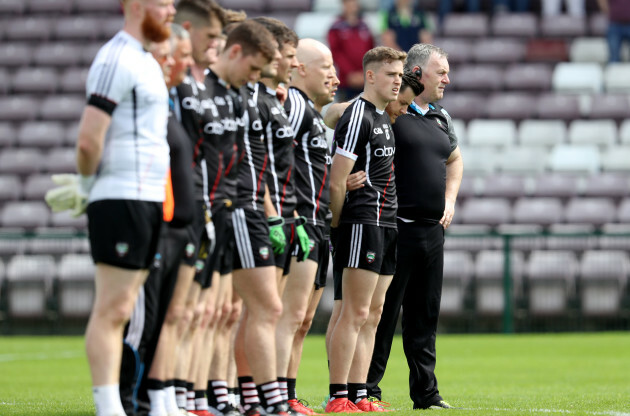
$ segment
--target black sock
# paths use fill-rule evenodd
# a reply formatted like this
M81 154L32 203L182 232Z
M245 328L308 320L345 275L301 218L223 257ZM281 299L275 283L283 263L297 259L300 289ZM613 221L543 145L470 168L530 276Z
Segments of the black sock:
M164 389L165 385L163 381L155 379L148 378L146 381L147 390L160 390Z
M288 399L291 400L297 399L296 390L296 379L294 378L287 378L287 385Z
M229 401L228 398L228 394L227 381L221 380L210 380L207 387L209 402L210 405L218 409L218 410L222 410ZM212 402L210 402L210 398L212 398Z
M253 381L253 377L249 376L245 376L243 377L238 377L238 381L241 394L241 404L246 412L248 410L253 406L260 403L260 398L259 398L255 383Z
M216 409L217 403L216 398L214 393L214 389L212 385L212 383L216 380L208 380L206 392L209 406L215 407Z
M367 398L367 388L366 383L348 383L348 399L354 403L358 402L364 398Z
M330 384L329 387L330 399L344 398L348 398L348 385L346 384Z
M259 397L265 409L283 402L283 399L280 390L278 381L270 381L257 386Z

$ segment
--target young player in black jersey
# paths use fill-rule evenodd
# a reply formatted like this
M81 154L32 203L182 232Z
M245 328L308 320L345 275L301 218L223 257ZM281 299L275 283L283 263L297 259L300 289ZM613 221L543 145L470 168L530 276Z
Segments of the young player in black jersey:
M364 94L345 111L337 126L335 137L337 147L331 171L331 191L332 231L337 232L334 268L343 272L342 288L344 294L339 318L332 332L330 342L330 400L326 407L326 412L357 412L362 407L369 411L376 411L383 408L373 406L367 399L365 384L367 377L367 367L364 374L350 374L350 367L357 347L370 348L373 342L374 330L380 318L379 311L395 270L396 242L396 224L395 219L397 206L393 166L395 143L388 116L384 110L388 103L397 99L403 73L403 64L406 54L386 47L378 47L366 52L363 62L365 81ZM366 186L351 193L346 193L346 181L349 174L360 169L366 171ZM353 401L349 401L349 388L352 388Z
M281 57L276 68L272 68L268 73L264 73L259 83L258 106L261 120L263 124L264 135L269 159L267 174L267 186L269 190L270 202L265 207L265 212L270 223L270 236L273 245L275 236L282 230L287 246L283 248L274 247L274 254L276 269L276 275L280 292L285 284L282 278L288 274L290 262L290 251L293 240L293 219L295 214L296 200L294 180L293 130L289 122L284 108L276 95L276 90L280 84L288 84L292 69L297 67L296 49L298 41L297 35L283 23L275 19L264 17L254 19L265 25L275 36L280 46Z
M288 370L296 331L302 326L310 298L313 294L318 264L329 256L328 241L323 239L329 200L329 166L331 158L323 121L313 102L313 98L330 94L330 86L334 78L332 54L325 45L312 39L301 39L297 49L299 66L293 70L288 96L284 104L293 133L295 160L293 174L297 199L296 211L304 223L294 224L304 228L309 238L309 246L306 252L297 243L291 255L291 270L282 293L283 311L276 330L276 340L278 376L281 385L287 385L287 398L293 410L306 414L313 414L312 410L299 403L295 395L295 378L288 379Z
M423 91L424 87L420 82L416 74L408 72L404 72L402 82L397 100L389 103L385 110L388 113L392 127L399 116L406 113L409 106L413 101L415 97ZM341 309L341 301L342 297L341 288L341 274L336 272L334 275L334 283L335 285L333 310L331 315L326 337L327 352L331 351L329 346L331 333L339 317ZM333 104L328 110L325 117L325 121L328 127L334 128L344 111L351 104L351 102ZM365 348L357 348L350 371L354 372L353 368L366 368L369 364L371 351L365 351ZM358 171L348 177L347 184L347 192L364 187L366 176L365 171ZM378 405L386 405L385 402L373 402Z
M399 193L398 226L399 233L397 271L386 298L381 322L378 327L373 356L368 379L368 388L371 394L380 398L381 391L378 385L384 374L393 338L393 326L398 320L401 303L403 307L403 344L410 370L409 387L414 409L434 407L447 408L451 406L440 395L434 370L436 363L436 348L435 344L443 275L444 230L450 225L463 171L463 162L451 118L445 109L435 102L443 98L445 87L450 83L448 58L445 51L430 44L417 44L410 49L405 66L405 70L414 72L421 68L424 90L410 107L408 114L399 117L394 127L397 149L395 159L397 188Z
M187 77L177 87L174 94L175 112L189 136L194 148L193 160L197 161L199 156L199 145L202 139L200 117L202 113L201 94L205 89L204 80L205 76L204 71L211 62L212 55L207 50L216 49L225 22L223 11L214 0L182 0L178 3L175 21L189 31L192 45L192 55L194 62ZM203 272L211 242L207 239L204 224L204 214L203 181L201 165L195 162L194 169L195 195L193 231L198 251L186 262L194 276L194 281L190 288L186 302L186 310L193 316L190 322L183 322L187 327L181 329L182 337L182 347L178 357L177 380L186 380L188 404L187 409L195 410L195 389L198 393L206 388L197 382L197 387L193 384L198 365L192 365L193 357L196 353L194 346L199 344L197 333L199 328L205 328L213 311L208 305L200 302L206 299L200 297L201 291L209 286L208 274ZM181 397L182 381L178 381ZM179 406L183 404L180 399Z

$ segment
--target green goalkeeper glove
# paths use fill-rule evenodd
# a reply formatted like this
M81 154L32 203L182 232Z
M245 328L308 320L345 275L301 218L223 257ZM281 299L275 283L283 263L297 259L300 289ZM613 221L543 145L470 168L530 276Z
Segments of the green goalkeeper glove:
M89 193L95 181L95 176L85 176L74 174L59 174L57 175L52 175L52 179L55 184L59 186L48 191L45 196L45 200L54 213L67 210L72 210L71 215L77 217L83 214L87 208Z
M304 227L305 222L306 224L306 217L302 216L295 218L296 233L298 238L299 244L302 251L304 253L302 261L304 261L308 258L311 248L311 241Z
M283 254L286 243L286 238L283 230L284 220L282 217L277 216L273 216L267 218L270 233L269 237L272 245L273 250L275 254Z

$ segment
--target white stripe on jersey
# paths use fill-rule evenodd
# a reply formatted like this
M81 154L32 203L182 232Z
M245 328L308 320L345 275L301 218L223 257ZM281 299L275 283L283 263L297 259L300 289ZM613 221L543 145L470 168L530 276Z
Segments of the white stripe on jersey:
M275 188L275 193L276 207L277 215L282 216L280 204L281 200L280 199L279 191L278 176L276 171L274 150L273 147L273 132L271 126L271 120L267 126L266 130L267 138L267 149L269 157L270 164L269 168L272 175Z
M348 267L354 268L358 268L360 259L360 255L362 238L363 224L352 224L351 235L351 243L349 259L348 263Z
M289 99L291 103L291 110L288 116L288 119L291 124L294 134L294 139L297 138L298 129L301 126L306 109L306 104L302 95L298 91L293 89L289 89Z
M253 160L253 156L251 151L251 147L249 133L249 114L246 110L243 116L244 132L243 137L244 141L244 145L251 174L252 180L252 206L253 210L257 211L257 206L256 202L257 198L257 182L256 173Z
M108 46L107 56L104 70L100 74L94 94L104 97L108 97L114 75L118 66L118 61L121 54L127 44L126 40L120 36L116 36Z
M355 149L357 143L364 112L365 102L359 100L353 107L353 109L343 149L344 150L353 154L356 154Z
M246 221L244 210L241 208L233 210L233 219L236 243L242 267L246 269L253 268L255 267L254 257Z
M309 178L311 187L311 194L313 209L313 214L312 218L314 222L314 225L318 225L317 220L317 190L315 185L312 164L310 160L308 144L308 139L311 131L307 131L302 137L302 141L301 139L305 159L307 163L308 167Z
M145 324L145 290L143 286L141 286L130 320L127 334L125 338L125 342L133 347L137 351L139 347Z
M371 159L371 146L369 142L366 144L366 165L365 169L366 177L366 182L369 186L373 188L370 178L370 170L369 170ZM379 205L380 207L380 192L377 191L376 210L376 225L379 226L380 224Z

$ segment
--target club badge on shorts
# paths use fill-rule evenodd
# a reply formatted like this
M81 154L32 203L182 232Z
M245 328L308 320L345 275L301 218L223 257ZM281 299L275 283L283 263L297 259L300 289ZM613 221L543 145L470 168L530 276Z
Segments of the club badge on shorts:
M129 244L125 242L120 242L116 243L115 248L116 252L119 257L123 257L126 256L129 250Z
M185 248L185 253L187 258L191 258L194 254L195 246L193 243L188 243Z
M261 257L263 260L267 260L269 257L269 248L265 246L266 247L262 247L259 249L259 253Z
M374 262L375 258L375 252L373 251L368 251L366 254L366 259L369 264L371 264Z

